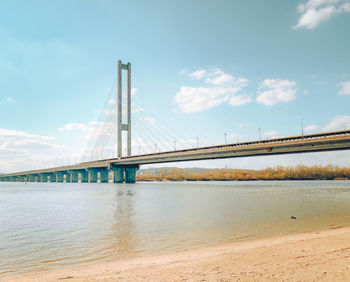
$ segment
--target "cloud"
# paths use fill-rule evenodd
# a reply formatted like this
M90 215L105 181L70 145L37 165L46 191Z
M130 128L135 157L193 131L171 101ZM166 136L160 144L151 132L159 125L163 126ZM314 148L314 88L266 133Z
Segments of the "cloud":
M231 98L230 97L229 103L230 105L235 106L243 105L248 103L252 102L252 99L248 96L239 95L235 96Z
M50 142L55 139L54 137L38 135L18 130L8 129L0 129L0 169L4 172L23 170L23 168L32 168L41 160L62 154L62 150L65 147Z
M70 123L65 125L61 128L59 128L59 131L77 132L86 132L90 130L91 128L92 127L88 125L90 124L80 123Z
M27 140L21 140L8 142L4 142L1 146L1 149L5 150L7 149L11 149L14 151L39 150L56 149L64 147L64 146L54 144L42 141L26 139Z
M325 131L330 131L343 130L350 129L350 116L342 115L338 115L328 124L322 129Z
M305 132L313 132L319 129L319 126L315 125L308 125L310 126L306 126L304 129Z
M329 20L333 17L338 14L350 12L350 4L348 0L310 0L305 3L297 5L297 10L300 15L301 14L297 25L293 26L294 29L300 29L304 28L310 30L316 28L320 23L325 22Z
M236 78L230 74L224 72L220 69L216 68L210 69L200 69L188 74L188 76L198 80L202 79L204 83L212 85L210 86L193 87L187 86L182 86L179 91L175 96L174 100L180 107L182 111L187 113L200 112L219 105L226 102L233 106L243 105L251 102L251 97L236 94L241 90L248 85L248 80L244 78Z
M345 81L347 82L343 82L339 84L338 83L338 87L340 87L340 89L338 93L340 95L350 95L350 81Z
M205 79L205 82L210 84L219 85L229 83L233 81L234 79L234 77L232 75L224 73L221 74L215 77L209 77Z
M20 139L25 140L23 139L40 140L51 140L55 139L54 137L37 135L35 134L31 134L23 131L15 130L1 129L0 127L0 142L4 142L16 140Z
M114 122L109 122L91 121L93 122L85 123L71 123L67 124L60 128L58 130L62 132L67 132L74 133L76 134L85 136L86 139L91 139L99 137L103 135L106 137L112 135L111 131L115 130L116 126Z
M209 69L199 69L193 72L189 73L185 71L181 71L180 73L182 74L186 74L190 77L198 80L202 79L206 79L204 81L209 84L216 85L220 85L229 83L234 81L235 78L231 75L222 71L221 69L217 68L213 68Z
M288 102L294 100L296 91L295 89L296 83L292 81L286 80L265 79L260 85L259 88L260 89L258 97L255 99L260 103L269 106L274 105L281 102Z
M206 75L207 77L207 71L203 69L198 69L200 70L197 70L189 74L190 77L197 79L201 79L205 77Z
M17 101L15 99L11 97L7 97L6 100L8 103L14 103Z

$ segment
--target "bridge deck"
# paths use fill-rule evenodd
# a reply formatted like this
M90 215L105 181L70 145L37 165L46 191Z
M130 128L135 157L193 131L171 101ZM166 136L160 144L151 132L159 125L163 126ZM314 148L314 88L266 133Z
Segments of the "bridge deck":
M350 149L350 130L339 131L288 137L252 141L213 146L194 148L182 150L155 153L119 158L107 159L80 163L74 165L27 171L5 174L0 176L1 177L28 175L64 171L85 170L91 168L101 168L109 169L113 166L133 166L137 165L161 163L200 160L241 157L283 154L313 152Z

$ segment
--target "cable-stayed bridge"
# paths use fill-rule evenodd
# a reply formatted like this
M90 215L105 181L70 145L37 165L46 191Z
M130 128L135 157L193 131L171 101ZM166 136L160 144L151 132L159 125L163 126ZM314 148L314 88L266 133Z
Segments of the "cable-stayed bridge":
M118 80L116 108L117 142L117 158L112 158L89 161L85 161L72 165L54 167L42 169L24 171L0 175L0 181L5 182L23 182L27 181L32 182L76 182L80 179L81 182L108 182L110 173L113 172L113 183L134 183L136 180L136 172L140 165L174 162L217 159L227 158L285 154L342 150L350 149L350 130L321 133L253 141L230 143L232 144L198 147L188 149L174 150L144 154L132 155L131 146L131 112L131 63L125 64L118 60ZM121 82L123 69L127 71L126 104L126 121L123 123L122 83ZM123 131L126 131L126 153L124 157L122 153L123 149ZM99 143L103 142L105 137L102 133Z

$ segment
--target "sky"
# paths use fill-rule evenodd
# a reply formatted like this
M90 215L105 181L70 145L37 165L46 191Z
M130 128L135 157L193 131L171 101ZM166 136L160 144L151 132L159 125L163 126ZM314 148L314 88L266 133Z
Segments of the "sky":
M83 161L116 156L115 106L117 61L130 62L132 74L132 150L134 154L261 139L346 129L350 129L350 0L302 0L298 1L262 0L235 1L231 0L125 1L59 0L5 0L0 2L0 172L9 172L71 164ZM229 167L254 169L280 165L328 165L349 166L350 151L342 151L261 157L255 157L169 164L173 166Z

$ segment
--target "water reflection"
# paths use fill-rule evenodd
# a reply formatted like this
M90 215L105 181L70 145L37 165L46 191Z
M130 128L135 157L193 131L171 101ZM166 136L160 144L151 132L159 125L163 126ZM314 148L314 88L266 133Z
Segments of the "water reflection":
M107 184L61 183L29 183L25 185L18 183L0 183L0 274L81 264L101 260L107 260L174 251L232 241L299 232L350 225L350 181L310 181L290 182L243 182L169 183ZM291 216L295 216L297 220L291 220Z
M105 239L112 241L111 248L111 255L118 254L118 256L123 258L128 257L136 253L136 244L137 240L134 226L135 222L134 217L135 210L134 209L136 193L135 189L133 184L128 185L120 185L114 194L115 207L114 218L112 228L112 233Z

